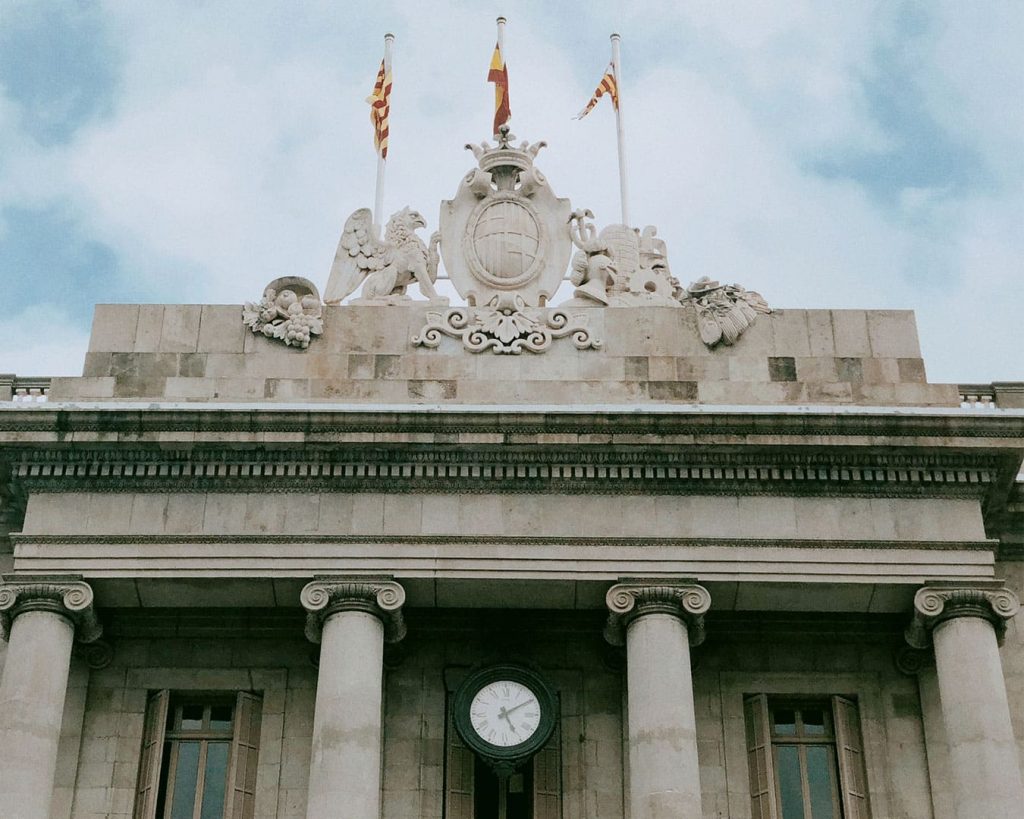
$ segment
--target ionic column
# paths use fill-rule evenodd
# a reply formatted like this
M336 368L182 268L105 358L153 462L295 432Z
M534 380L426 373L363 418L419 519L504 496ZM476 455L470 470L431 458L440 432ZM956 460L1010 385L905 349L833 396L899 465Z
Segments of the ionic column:
M321 645L313 730L307 810L307 819L331 819L342 815L356 819L380 819L383 658L384 643L400 640L406 632L400 609L406 597L401 585L386 578L348 577L322 577L304 586L300 599L307 612L306 637Z
M926 647L930 639L934 649L941 707L952 768L955 810L958 819L1019 819L1024 801L1024 790L998 647L1007 620L1015 615L1021 605L1012 591L997 584L973 584L971 588L936 584L919 589L914 598L914 619L906 634L908 643L917 648Z
M0 816L24 819L48 819L56 769L59 740L74 638L86 643L97 640L103 632L92 607L93 593L89 585L75 578L18 576L0 582L0 627L9 643L0 686L0 748L5 749L0 771Z
M624 630L627 660L630 816L634 819L700 819L702 815L694 702L689 647L703 642L703 616L710 606L710 595L702 586L687 581L656 580L623 581L609 589L605 601L611 613L605 634L610 643L621 645Z

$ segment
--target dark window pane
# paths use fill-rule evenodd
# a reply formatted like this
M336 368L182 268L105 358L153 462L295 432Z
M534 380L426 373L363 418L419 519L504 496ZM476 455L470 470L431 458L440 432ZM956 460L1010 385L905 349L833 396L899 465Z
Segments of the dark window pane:
M778 746L776 759L781 807L781 819L805 819L804 811L799 758L797 746Z
M775 709L773 712L773 730L776 735L795 735L796 731L796 722L795 711L791 709Z
M186 730L199 730L203 727L202 723L203 717L203 705L184 705L181 709L181 729Z
M221 819L223 814L227 773L227 767L229 752L229 742L212 742L208 744L205 771L204 790L201 811L201 819Z
M804 730L805 735L824 735L826 731L825 719L823 710L819 709L806 709L802 711Z
M835 812L835 785L833 756L831 747L820 745L809 745L806 750L807 754L807 768L811 806L813 819L837 819Z
M194 810L200 742L179 742L177 746L177 760L171 808L170 819L192 819Z
M227 730L231 728L232 722L232 706L226 705L224 706L215 706L211 707L210 726L211 730Z

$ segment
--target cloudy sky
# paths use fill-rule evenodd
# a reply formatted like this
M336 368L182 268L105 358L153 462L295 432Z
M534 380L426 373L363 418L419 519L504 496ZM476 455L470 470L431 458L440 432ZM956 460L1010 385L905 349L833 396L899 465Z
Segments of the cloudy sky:
M461 146L489 136L493 97L485 78L499 12L510 18L506 37L514 131L519 138L549 141L538 162L558 194L594 211L600 224L618 220L618 197L613 114L605 101L584 122L573 121L608 63L610 31L623 34L623 103L634 223L655 224L668 243L673 273L685 283L704 275L741 283L780 307L914 308L931 381L1024 380L1024 3L1018 1L880 2L679 0L675 2L349 2L0 0L0 282L11 305L0 338L0 371L26 375L79 373L94 303L120 301L237 303L258 297L268 280L286 274L309 276L323 288L343 221L354 209L372 204L375 162L366 102L388 29L396 34L387 211L412 204L436 227L438 202L452 195L473 159Z

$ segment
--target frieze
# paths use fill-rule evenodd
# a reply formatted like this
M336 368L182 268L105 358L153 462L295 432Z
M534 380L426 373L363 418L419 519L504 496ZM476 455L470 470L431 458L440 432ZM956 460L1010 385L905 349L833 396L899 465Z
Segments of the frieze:
M772 494L781 492L801 495L984 497L997 482L1000 463L966 456L928 457L920 461L882 454L838 453L831 462L819 455L796 453L741 454L650 451L621 452L584 448L565 453L543 449L449 449L389 450L348 448L326 453L311 452L309 460L296 460L292 453L261 453L260 460L241 459L237 451L173 453L144 450L133 452L134 460L85 460L86 454L69 454L68 461L36 460L31 456L11 469L22 492L125 491L126 481L147 491L260 491L283 492L336 491L375 492L400 486L403 492L437 491L438 481L462 492L513 492L568 491L586 493L636 494L654 492L671 494L706 493Z

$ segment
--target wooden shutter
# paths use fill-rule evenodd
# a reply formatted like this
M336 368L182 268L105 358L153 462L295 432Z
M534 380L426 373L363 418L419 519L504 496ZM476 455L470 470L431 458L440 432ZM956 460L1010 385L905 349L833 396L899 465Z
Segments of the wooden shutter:
M445 815L446 819L473 819L474 809L474 778L475 756L462 741L455 727L451 707L449 707L448 732L448 747L446 763L446 800Z
M766 694L750 696L745 701L745 714L747 757L751 803L751 814L754 819L778 819L778 813L775 797L775 777L771 744L770 717Z
M234 726L224 812L225 819L253 819L255 812L255 794L261 719L261 697L247 692L239 692L236 697L234 716Z
M168 714L170 690L161 690L151 695L148 700L144 719L143 742L137 781L137 788L133 815L135 819L155 819L159 795L160 777L164 748L164 740Z
M839 765L841 794L844 819L870 819L866 773L863 751L863 745L857 703L839 696L833 696L832 700L835 723L837 754Z
M550 739L533 759L533 819L561 819L561 748L560 731L556 721L556 727Z

